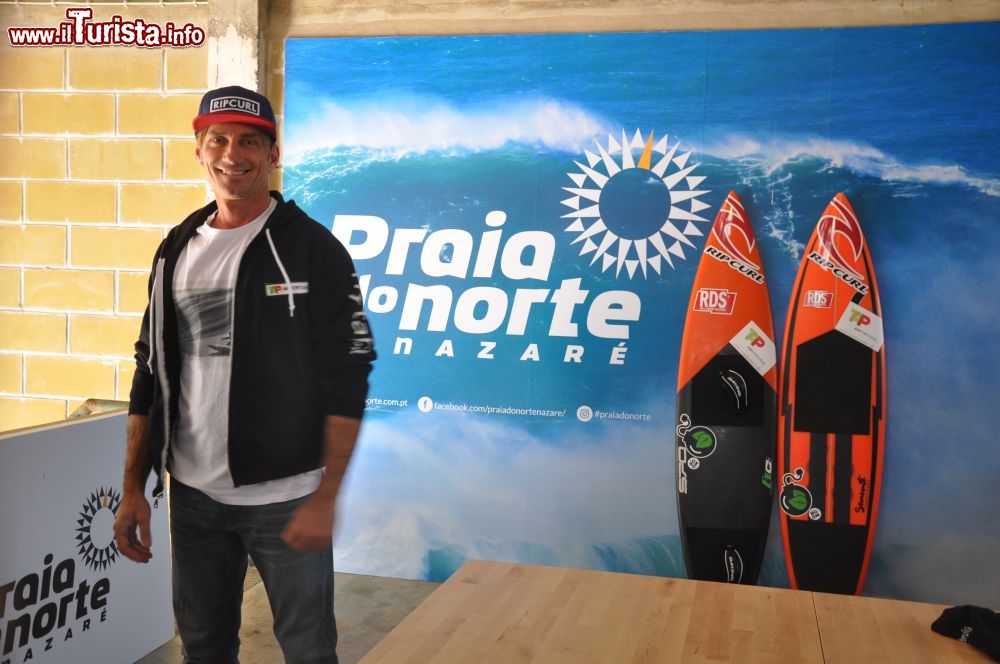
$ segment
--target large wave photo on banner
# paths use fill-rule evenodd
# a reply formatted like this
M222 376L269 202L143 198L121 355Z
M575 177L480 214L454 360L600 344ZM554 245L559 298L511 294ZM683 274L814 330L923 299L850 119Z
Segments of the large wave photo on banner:
M769 284L779 348L791 287L808 237L829 200L842 191L854 205L871 248L883 300L888 360L887 441L881 507L865 594L988 607L1000 594L1000 577L986 573L1000 555L998 368L993 340L1000 321L992 294L1000 284L1000 168L995 156L1000 150L1000 23L852 29L396 38L288 39L285 60L283 191L339 237L354 257L378 351L364 427L342 501L335 554L339 571L442 581L470 557L683 577L673 462L675 399L680 339L694 272L711 222L730 189L739 193L754 227ZM760 583L788 586L776 513Z

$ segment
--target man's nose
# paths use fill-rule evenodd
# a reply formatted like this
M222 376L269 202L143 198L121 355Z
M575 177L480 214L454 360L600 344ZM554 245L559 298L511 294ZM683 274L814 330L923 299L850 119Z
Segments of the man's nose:
M239 143L238 141L229 141L226 145L223 154L224 157L231 161L235 161L239 159L241 153Z

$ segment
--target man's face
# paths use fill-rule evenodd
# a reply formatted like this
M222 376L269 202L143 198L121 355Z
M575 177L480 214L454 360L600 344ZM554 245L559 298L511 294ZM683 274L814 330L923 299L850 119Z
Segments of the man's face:
M279 155L277 145L272 145L269 136L251 126L237 123L220 123L209 126L201 143L196 149L196 157L206 170L208 180L218 200L249 200L268 195L268 173L277 166Z

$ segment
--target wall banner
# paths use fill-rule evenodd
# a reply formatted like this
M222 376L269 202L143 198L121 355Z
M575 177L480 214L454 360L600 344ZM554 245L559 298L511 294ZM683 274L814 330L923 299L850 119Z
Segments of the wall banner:
M0 562L0 664L61 662L98 663L135 661L171 639L174 634L171 605L170 561L165 500L152 514L153 559L143 566L124 559L113 542L113 519L120 503L126 415L118 413L0 435Z
M996 284L1000 179L996 163L999 91L984 83L1000 74L997 23L872 29L288 40L286 55L284 192L341 239L353 256L379 352L365 425L345 498L336 552L339 570L441 581L469 556L683 577L672 460L678 354L685 310L706 231L729 190L740 193L760 243L779 335L803 245L832 195L844 190L857 210L876 259L891 347L888 443L879 530L868 585L870 593L947 602L1000 595L972 577L1000 552L1000 513L992 486L1000 457L991 441L1000 421L992 401L998 381L982 354L998 316L983 305L975 284ZM761 582L787 585L776 519ZM945 560L955 560L955 576L941 582L930 572ZM954 519L954 500L966 506L960 524Z

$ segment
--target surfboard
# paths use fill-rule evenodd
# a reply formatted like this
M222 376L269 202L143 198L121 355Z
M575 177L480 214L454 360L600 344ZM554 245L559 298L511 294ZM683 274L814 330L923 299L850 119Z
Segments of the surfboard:
M845 594L861 594L868 568L880 494L885 442L886 369L882 312L871 256L858 219L846 196L839 192L823 212L807 244L791 294L782 352L778 451L780 520L790 584L794 588Z
M776 352L770 303L759 249L744 207L735 192L730 192L719 210L705 244L693 284L682 338L678 379L675 459L679 522L687 575L693 579L749 584L756 583L763 557L772 506L776 410Z

